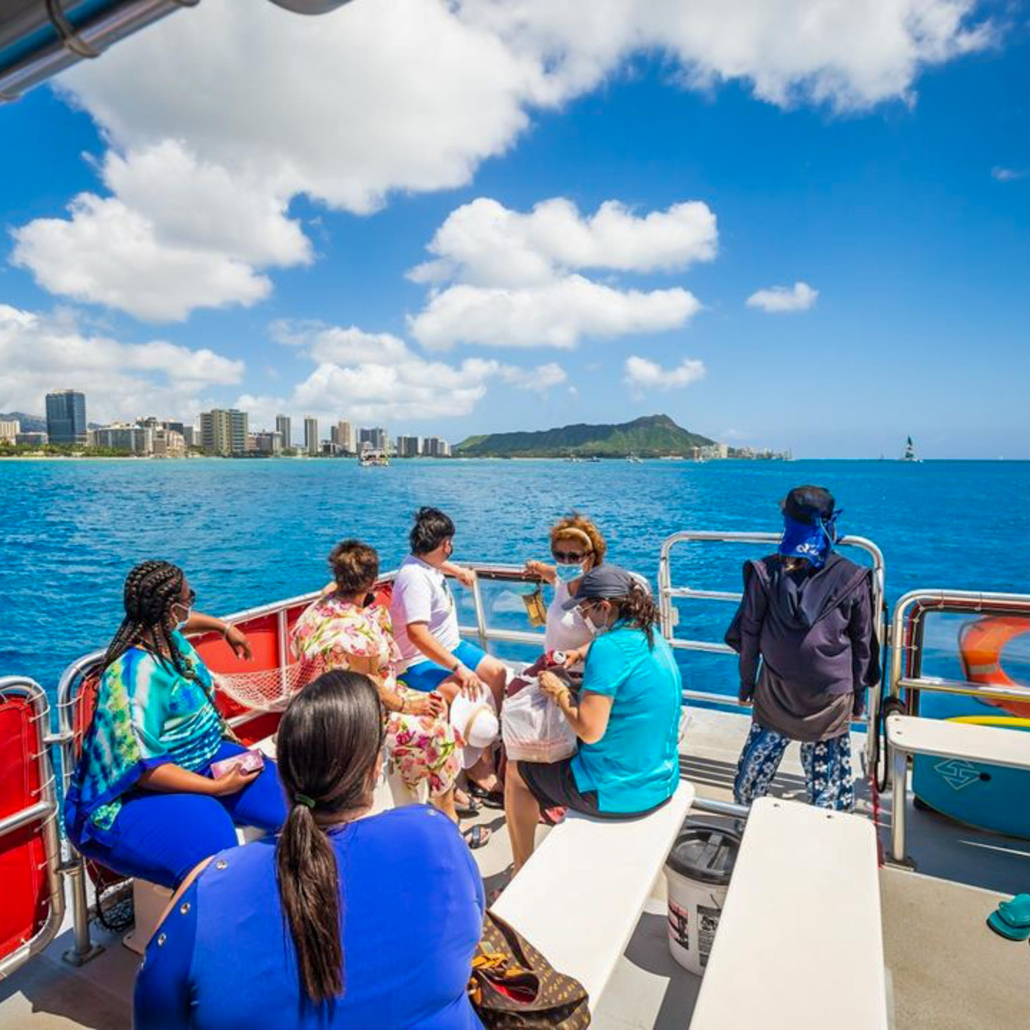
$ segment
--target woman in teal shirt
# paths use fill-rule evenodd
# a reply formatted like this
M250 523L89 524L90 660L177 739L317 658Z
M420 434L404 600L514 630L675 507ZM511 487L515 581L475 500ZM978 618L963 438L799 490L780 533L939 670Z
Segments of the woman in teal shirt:
M125 617L104 658L94 712L66 799L65 822L70 840L81 853L126 876L139 877L174 888L199 861L236 842L235 825L248 825L271 831L281 826L287 811L274 763L267 762L261 771L245 773L236 768L220 778L211 777L211 764L244 753L244 747L226 738L228 729L214 703L212 677L181 631L219 630L238 654L250 655L245 635L220 621L191 611L194 597L182 570L167 562L149 561L134 567L124 586Z
M567 608L577 607L594 639L582 651L567 654L568 663L585 658L584 678L578 702L562 679L547 671L540 676L541 688L553 698L580 741L577 755L553 764L511 762L506 772L505 807L516 872L532 853L539 810L559 806L603 818L627 818L647 813L665 803L674 794L679 778L678 735L682 698L682 679L670 646L656 631L657 607L638 580L621 568L606 563L583 575L576 597L565 603Z

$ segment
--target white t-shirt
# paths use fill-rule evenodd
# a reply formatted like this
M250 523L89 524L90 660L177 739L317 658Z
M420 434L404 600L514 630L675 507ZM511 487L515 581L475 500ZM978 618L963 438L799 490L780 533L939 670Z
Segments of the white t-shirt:
M577 609L566 611L562 609L562 605L571 598L568 585L556 580L553 598L548 608L545 630L545 651L577 649L593 639Z
M431 634L439 644L452 652L461 641L454 597L443 573L417 557L409 555L402 562L394 581L390 611L395 639L400 649L402 661L399 672L427 658L408 637L407 624L416 622L426 623Z

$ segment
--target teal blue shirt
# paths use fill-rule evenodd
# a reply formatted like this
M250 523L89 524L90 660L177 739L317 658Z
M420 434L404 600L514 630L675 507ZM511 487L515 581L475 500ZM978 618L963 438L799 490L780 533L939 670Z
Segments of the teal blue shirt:
M646 812L667 800L674 793L679 779L678 734L682 700L682 678L669 644L656 633L653 649L649 648L644 631L618 624L591 644L585 667L582 690L614 698L605 735L595 744L580 743L578 754L572 759L573 776L580 791L596 790L600 811L613 814Z

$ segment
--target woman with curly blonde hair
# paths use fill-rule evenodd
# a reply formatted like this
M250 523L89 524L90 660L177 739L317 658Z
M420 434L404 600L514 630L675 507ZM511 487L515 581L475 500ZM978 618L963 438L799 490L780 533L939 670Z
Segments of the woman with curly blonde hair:
M602 564L607 549L605 539L593 521L580 513L574 512L555 523L550 530L550 547L554 564L533 560L526 563L526 571L554 587L554 595L547 610L545 634L545 650L579 651L588 645L592 637L577 608L566 609L566 603L577 596L582 577L592 569Z

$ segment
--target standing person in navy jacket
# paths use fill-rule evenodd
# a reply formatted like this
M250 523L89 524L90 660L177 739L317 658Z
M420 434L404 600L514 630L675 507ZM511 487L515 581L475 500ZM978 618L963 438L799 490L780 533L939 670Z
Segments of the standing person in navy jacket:
M876 635L872 572L832 551L837 538L835 500L825 487L803 486L792 489L783 502L784 531L777 553L744 565L744 598L724 639L739 654L740 700L753 704L751 729L740 757L734 785L735 800L743 805L766 794L788 744L793 740L801 741L801 754L811 802L817 806L847 811L854 807L854 794L849 733L851 720L863 712L866 690L880 681L879 647Z

